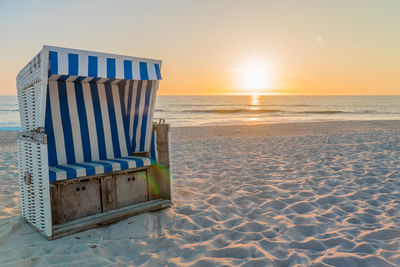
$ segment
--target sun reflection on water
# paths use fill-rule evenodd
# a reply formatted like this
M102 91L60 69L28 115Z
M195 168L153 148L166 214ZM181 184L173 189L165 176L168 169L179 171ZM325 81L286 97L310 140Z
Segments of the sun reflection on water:
M252 95L251 96L251 100L249 109L252 111L256 111L260 109L259 104L260 106L260 96L258 94L254 94ZM259 120L258 116L253 115L253 116L248 118L248 119L250 122L254 122L258 120Z
M255 94L253 95L251 95L251 105L254 106L258 106L260 103L259 99L260 97L259 95Z

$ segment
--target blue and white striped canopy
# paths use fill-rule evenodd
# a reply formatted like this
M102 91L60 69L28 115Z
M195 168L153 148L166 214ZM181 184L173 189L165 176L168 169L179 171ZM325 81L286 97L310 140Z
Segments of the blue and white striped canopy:
M117 55L95 52L80 50L48 46L43 47L49 51L49 79L56 80L64 80L73 81L75 80L88 82L93 80L102 82L112 80L161 80L161 61L149 59Z
M68 179L137 167L144 167L149 165L157 158L152 131L152 124L158 80L161 79L160 69L161 61L78 50L47 46L49 61L45 114L45 131L48 142L48 151L49 175L50 181ZM145 153L149 157L138 157L136 153Z

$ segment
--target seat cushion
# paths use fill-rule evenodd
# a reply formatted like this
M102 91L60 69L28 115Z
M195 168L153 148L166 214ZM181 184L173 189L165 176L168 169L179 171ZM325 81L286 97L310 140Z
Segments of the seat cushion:
M150 157L144 157L128 156L126 157L95 161L80 163L68 164L56 166L49 166L49 177L50 181L58 181L68 179L93 175L106 173L115 171L124 170L132 168L136 168L148 166L152 164L152 161Z

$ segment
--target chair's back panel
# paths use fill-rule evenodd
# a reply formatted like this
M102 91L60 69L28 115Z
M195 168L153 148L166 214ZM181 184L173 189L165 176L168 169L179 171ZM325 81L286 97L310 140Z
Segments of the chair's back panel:
M155 105L156 85L156 81L138 81L128 80L120 84L125 89L121 91L124 97L125 117L128 122L128 133L131 152L149 152L150 149L153 114Z
M45 130L48 137L48 158L50 166L116 158L130 155L133 152L142 152L149 151L151 136L152 109L154 105L154 100L155 81L136 81L130 80L115 82L86 82L62 80L49 80L46 105Z

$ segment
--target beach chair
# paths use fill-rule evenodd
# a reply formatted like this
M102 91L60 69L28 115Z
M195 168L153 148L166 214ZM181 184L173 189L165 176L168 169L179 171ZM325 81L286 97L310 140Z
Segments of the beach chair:
M156 95L161 75L161 61L148 59L49 46L43 46L42 50L20 71L17 77L18 98L22 131L18 133L17 143L18 147L19 179L21 213L25 220L42 234L51 239L60 237L98 226L108 224L140 213L157 210L170 206L172 202L172 188L169 158L169 125L163 122L153 123Z

